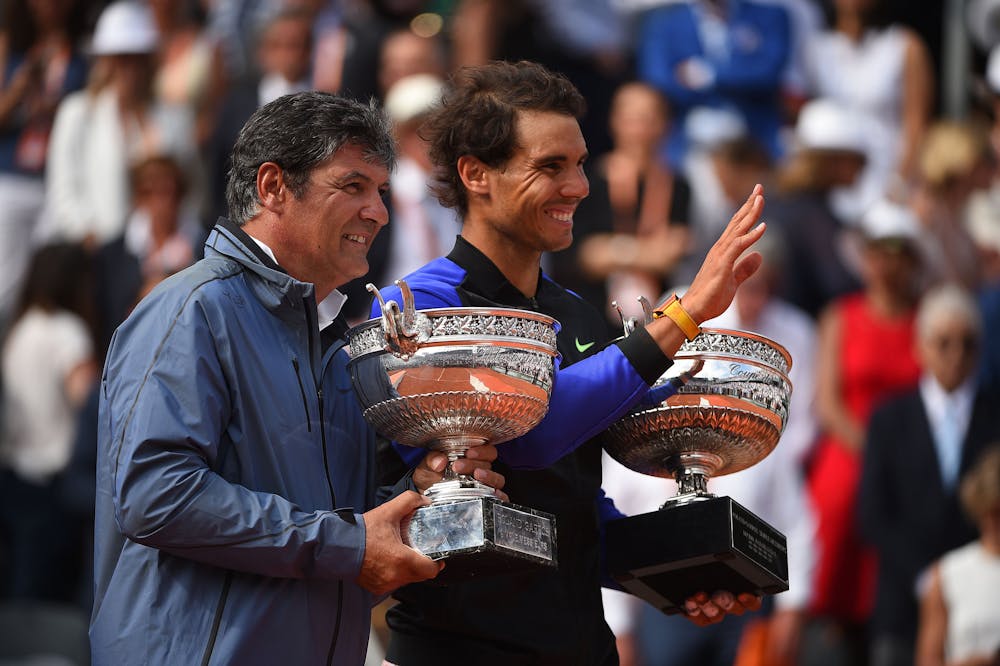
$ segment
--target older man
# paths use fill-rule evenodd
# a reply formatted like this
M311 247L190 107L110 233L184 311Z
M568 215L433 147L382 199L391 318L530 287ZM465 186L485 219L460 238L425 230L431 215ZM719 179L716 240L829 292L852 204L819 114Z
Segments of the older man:
M256 111L242 131L234 150L226 192L231 220L220 220L207 240L205 259L159 285L114 335L102 380L96 533L96 593L90 634L96 664L358 664L364 662L372 598L403 584L435 577L440 565L400 543L399 522L427 500L407 491L374 509L374 435L360 414L345 367L338 286L367 272L367 247L388 218L382 201L395 155L386 119L374 108L320 92L282 97ZM438 479L442 458L423 463L411 477L419 489ZM466 469L487 483L503 482L481 459Z
M948 551L975 539L977 529L966 520L959 502L959 480L991 442L1000 441L1000 395L976 382L977 356L984 337L982 321L973 297L958 286L944 285L927 292L919 306L916 323L916 348L922 371L919 387L885 403L871 415L865 446L858 517L864 534L878 551L879 567L875 607L871 622L873 666L900 666L913 663L914 645L918 621L918 586L921 578L933 561Z

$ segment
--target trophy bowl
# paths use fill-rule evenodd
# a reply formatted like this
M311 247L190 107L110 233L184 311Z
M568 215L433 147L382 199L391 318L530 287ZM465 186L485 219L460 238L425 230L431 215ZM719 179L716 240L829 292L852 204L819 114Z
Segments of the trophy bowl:
M611 456L626 467L646 475L675 478L682 485L681 494L694 491L688 482L694 473L706 478L737 472L763 460L776 446L787 417L792 387L787 375L791 365L790 355L782 346L769 339L751 332L706 328L692 341L685 342L675 355L673 365L655 382L654 389L669 383L676 386L676 392L658 405L635 409L610 427L604 435L605 448Z
M624 466L647 475L675 478L679 490L659 510L610 522L606 527L608 565L613 576L624 587L667 613L679 612L685 599L699 591L727 590L732 592L775 593L788 589L787 549L784 535L729 497L714 497L707 488L709 478L743 470L765 458L777 444L787 419L792 387L787 375L792 359L782 345L760 335L742 331L705 328L695 339L684 343L674 357L674 363L652 388L675 388L673 394L654 405L635 408L603 434L605 451Z
M479 572L510 555L554 565L554 523L551 515L496 500L494 489L466 475L455 474L453 465L470 447L506 442L527 432L541 421L547 410L555 371L557 321L540 313L507 308L461 307L415 310L410 289L399 280L404 308L383 300L377 289L369 286L382 305L383 314L348 331L349 370L365 418L382 435L404 445L446 452L449 460L442 479L425 492L433 504L418 510L409 524L407 535L410 545L433 557L449 557L449 576L456 577L456 555L471 554L468 574Z

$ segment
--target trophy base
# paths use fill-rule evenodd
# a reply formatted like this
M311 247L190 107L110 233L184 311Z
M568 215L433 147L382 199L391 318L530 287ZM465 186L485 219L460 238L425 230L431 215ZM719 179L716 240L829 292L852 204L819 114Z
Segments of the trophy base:
M612 576L627 590L668 614L682 612L685 599L700 591L710 594L720 589L735 593L774 594L788 589L787 547L784 535L728 497L708 497L643 514L613 521L606 525L607 563Z
M404 542L433 559L446 561L445 568L434 581L445 584L450 581L557 566L555 517L551 514L533 509L503 502L492 496L486 496L417 508L404 531Z

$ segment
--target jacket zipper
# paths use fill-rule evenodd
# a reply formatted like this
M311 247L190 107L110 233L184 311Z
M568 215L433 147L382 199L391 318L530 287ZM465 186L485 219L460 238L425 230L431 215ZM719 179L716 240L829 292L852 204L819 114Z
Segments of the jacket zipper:
M319 423L323 452L324 469L331 498L332 508L336 509L336 499L329 469L329 458L325 433L325 425L323 421L323 392L320 387L317 391L319 409ZM332 666L336 645L338 641L341 622L343 602L343 581L338 579L337 603L338 611L335 619L335 623L327 660L327 665Z
M233 574L232 570L227 570L219 600L214 617L209 638L206 647L201 664L203 666L208 666L212 656L228 595L231 585Z
M294 357L291 361L296 377L300 391L300 394L302 401L304 407L307 427L307 431L311 433L311 422L308 404L306 397L306 395L299 371L300 371L298 360Z
M336 510L337 503L329 468L329 457L325 430L323 392L319 381L315 381L317 386L318 414L317 422L320 431L323 456L324 471L331 499L331 509ZM332 666L340 629L343 610L343 581L338 579L337 612L327 659L327 666ZM309 303L304 300L307 323L309 349L311 358L314 345L314 337L316 333L316 323L311 321ZM300 388L302 390L301 378L299 378ZM305 400L305 395L303 390L303 400ZM295 376L299 377L297 371Z

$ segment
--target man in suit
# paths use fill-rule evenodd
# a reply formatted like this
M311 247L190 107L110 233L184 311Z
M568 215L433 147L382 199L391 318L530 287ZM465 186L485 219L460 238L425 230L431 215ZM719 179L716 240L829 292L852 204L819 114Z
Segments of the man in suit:
M661 90L669 101L674 113L674 120L668 140L667 155L670 164L676 169L681 167L688 148L686 121L689 112L700 107L734 110L742 116L749 134L759 139L768 149L773 159L781 155L779 131L781 124L780 92L784 73L791 51L791 26L787 11L778 4L744 0L688 0L666 5L650 12L641 24L637 47L637 68L640 78Z
M862 475L859 519L862 532L878 551L879 569L875 611L872 620L872 666L893 666L913 663L913 648L918 619L917 589L928 566L942 554L976 538L976 530L964 517L958 499L958 481L989 443L1000 439L1000 395L976 384L977 354L983 339L982 322L973 297L954 285L934 289L923 298L916 317L917 353L924 372L917 388L885 403L874 412L868 428Z

